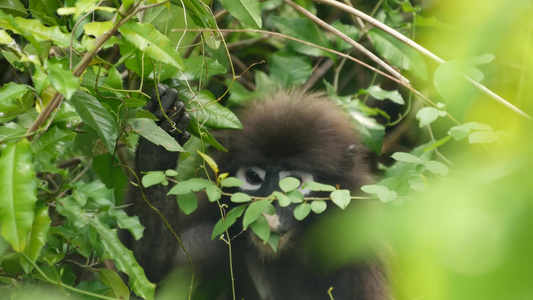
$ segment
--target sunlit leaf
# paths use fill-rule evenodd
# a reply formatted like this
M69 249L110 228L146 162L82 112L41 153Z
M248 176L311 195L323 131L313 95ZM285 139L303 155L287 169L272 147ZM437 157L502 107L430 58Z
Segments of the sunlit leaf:
M209 156L206 154L198 150L198 153L202 158L209 166L213 171L213 172L218 173L219 171L217 163Z
M409 163L422 164L425 162L422 159L409 153L401 152L395 152L391 157L397 161L405 162Z
M391 91L387 91L376 85L374 85L364 90L361 90L361 92L369 94L376 99L381 100L389 99L390 100L395 103L403 105L405 102L403 98L399 92L395 90Z
M179 54L179 52L175 51L174 46L170 40L156 29L153 25L134 22L127 22L119 28L119 30L125 39L126 39L137 48L144 52L155 60L169 64L181 70L184 70L184 65Z
M198 93L192 94L190 90L186 88L179 88L179 94L189 100L188 106L188 110L190 114L194 119L203 121L201 123L211 128L221 128L238 129L242 128L242 125L234 113L227 108L221 105L209 91L203 90Z
M419 126L421 128L428 125L432 123L440 117L444 117L448 114L446 112L433 107L423 107L418 111L416 115L416 119L420 121Z
M168 185L168 181L166 178L166 174L163 173L165 172L159 171L152 171L146 173L148 174L144 174L141 180L142 186L145 188L158 184L161 184L165 186Z
M311 205L308 203L301 203L295 207L293 214L294 214L295 219L300 221L304 219L308 216L311 211Z
M31 150L29 141L23 140L16 144L9 144L1 150L0 163L0 178L2 178L2 184L0 184L0 217L1 233L3 237L12 247L15 251L20 252L24 251L27 245L28 235L31 229L35 214L36 191L35 174L33 167L33 155Z
M427 169L432 173L445 177L448 175L449 169L446 165L437 161L432 161L434 160L430 161L429 161L424 164Z
M279 184L280 188L286 193L296 189L300 187L301 181L293 177L287 177L283 179L279 182Z
M122 229L128 230L137 241L143 236L144 226L142 226L139 220L138 216L130 216L125 213L122 209L114 208L109 210L110 216L114 217L117 221L118 226Z
M312 201L310 205L311 207L311 209L314 213L319 214L325 211L327 207L327 202L322 200L314 200L316 201Z
M12 119L16 116L27 111L32 107L34 102L34 98L29 87L24 85L11 82L4 85L0 88L0 122L6 122Z
M39 257L42 249L46 242L46 239L51 222L49 214L49 210L47 206L41 206L36 209L35 214L35 218L33 221L27 246L25 250L26 257L30 259L34 263ZM21 264L27 274L33 269L33 265L28 263L26 258L21 259Z
M257 220L267 208L267 207L271 205L269 200L268 202L267 198L262 200L256 201L250 204L248 208L247 208L243 218L243 229L247 229L249 225Z
M335 190L336 189L334 186L320 183L314 182L308 182L304 184L304 188L306 188L313 191L328 191L330 192Z
M228 177L221 181L221 187L238 187L242 185L243 184L242 181L234 177Z
M250 196L247 194L238 192L238 193L233 194L231 197L231 201L235 203L244 203L249 202L252 200Z
M337 191L333 191L330 195L333 202L334 203L341 208L344 209L348 206L351 201L350 191L346 190L335 190Z
M197 192L205 189L206 187L215 185L216 186L212 181L206 179L198 178L191 178L191 179L184 181L180 182L170 190L167 194L168 195L182 195L187 194L193 192Z

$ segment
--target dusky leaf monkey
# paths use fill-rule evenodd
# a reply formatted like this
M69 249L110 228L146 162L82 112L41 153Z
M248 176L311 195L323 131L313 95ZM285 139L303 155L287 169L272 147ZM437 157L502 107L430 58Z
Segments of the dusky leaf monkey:
M228 136L227 152L216 156L220 170L240 179L244 184L228 192L243 192L253 196L265 197L279 190L279 181L286 177L295 177L303 183L315 181L356 192L369 178L368 164L365 159L366 152L358 140L352 124L346 114L321 94L293 91L276 93L262 101L256 101L239 114L244 129L230 132ZM230 232L232 244L232 257L236 299L329 299L328 290L332 288L331 293L334 299L387 299L385 277L378 263L351 263L338 268L325 267L311 256L308 247L314 244L303 241L306 232L322 215L311 214L302 221L297 221L293 214L295 203L282 208L274 201L276 214L266 216L271 231L280 237L276 253L250 230L242 231L242 227L233 226ZM178 207L175 196L167 196L169 187L158 185L147 188L144 192L149 202L163 214L182 241L194 263L197 285L193 299L231 299L231 288L228 246L223 242L211 239L211 233L215 224L221 217L218 205L200 200L199 208L190 215L185 215ZM141 223L146 227L143 238L129 245L151 281L158 282L174 267L188 268L189 262L177 241L157 214L144 201L135 187L130 190L130 200L133 204L132 214L139 216ZM170 132L181 144L189 138L186 130L189 117L177 99L177 92L161 85L159 91L162 106L181 133L174 130L162 117L157 97L153 96L146 108L162 120L159 126ZM165 149L141 138L136 155L136 172L176 169L179 154ZM302 189L302 193L307 197L323 196L323 194ZM227 199L221 200L231 208L233 204ZM332 206L323 215L336 210Z

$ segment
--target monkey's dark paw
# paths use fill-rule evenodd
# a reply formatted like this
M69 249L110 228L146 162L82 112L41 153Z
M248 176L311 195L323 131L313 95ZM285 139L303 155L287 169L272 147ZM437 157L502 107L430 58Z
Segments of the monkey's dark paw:
M184 103L178 100L178 92L174 89L172 89L167 86L162 84L158 84L157 89L152 90L151 100L144 108L154 114L159 120L157 123L160 127L172 136L182 145L189 140L190 136L186 129L190 122L190 115L186 112Z

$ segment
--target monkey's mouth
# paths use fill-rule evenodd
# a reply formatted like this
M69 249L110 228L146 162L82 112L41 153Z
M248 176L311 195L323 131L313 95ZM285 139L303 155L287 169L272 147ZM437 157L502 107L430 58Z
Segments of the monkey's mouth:
M256 248L258 248L262 253L275 255L279 253L285 249L292 234L291 230L280 232L280 221L278 215L271 215L263 214L267 221L268 222L271 235L277 235L277 239L272 239L267 243L257 236L255 233L251 232L251 236L252 242Z

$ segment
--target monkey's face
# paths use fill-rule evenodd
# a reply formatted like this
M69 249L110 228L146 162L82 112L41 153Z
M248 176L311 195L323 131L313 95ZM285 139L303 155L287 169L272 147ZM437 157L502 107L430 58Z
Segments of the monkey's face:
M238 190L254 197L267 197L276 191L280 191L279 182L285 178L290 177L297 178L300 182L300 187L297 189L305 196L309 196L310 191L301 187L306 183L314 180L314 176L308 172L296 170L289 170L276 166L263 167L253 166L251 167L242 167L238 169L235 176L244 183ZM277 201L273 201L272 203L276 210L275 214L271 215L264 213L263 214L267 221L271 232L279 235L278 253L285 251L287 246L291 244L293 237L298 235L298 231L302 229L302 224L294 218L293 212L296 204L292 204L284 207L280 206ZM274 254L273 250L260 239L250 230L251 239L256 247L266 254Z

